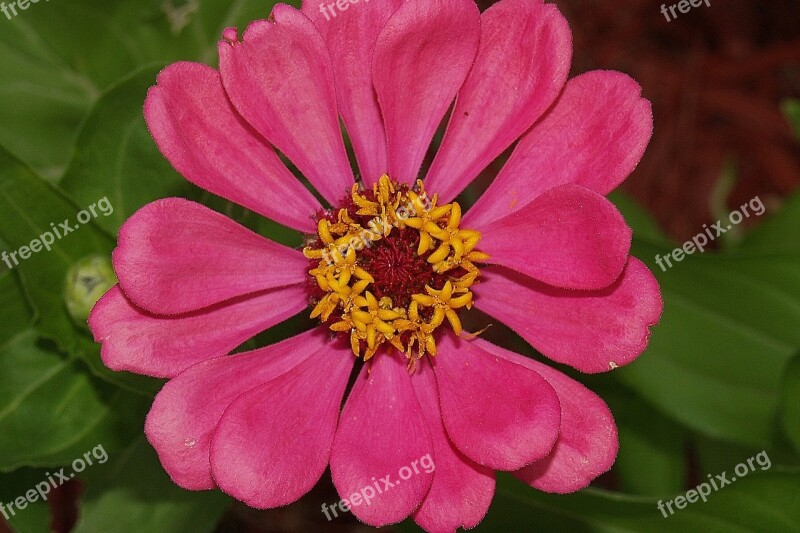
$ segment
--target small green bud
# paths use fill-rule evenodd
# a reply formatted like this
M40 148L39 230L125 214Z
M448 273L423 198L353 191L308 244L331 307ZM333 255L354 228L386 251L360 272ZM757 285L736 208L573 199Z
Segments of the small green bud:
M117 281L110 260L103 256L95 255L84 258L73 265L67 273L64 296L68 311L73 320L82 327L87 328L86 321L94 305Z

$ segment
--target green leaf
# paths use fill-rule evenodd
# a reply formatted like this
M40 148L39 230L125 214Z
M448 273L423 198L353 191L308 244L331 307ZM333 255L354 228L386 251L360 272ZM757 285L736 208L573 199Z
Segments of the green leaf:
M597 391L610 406L618 427L620 446L619 453L613 469L619 482L620 488L625 493L638 495L661 496L677 492L683 487L686 468L686 453L687 431L671 420L667 418L621 387L613 391ZM642 465L647 465L647 475L642 475Z
M145 410L141 400L90 376L79 361L67 359L45 348L32 330L24 330L0 345L0 373L3 377L3 386L0 390L0 471L9 471L22 466L54 466L70 462L95 445L102 444L110 449L118 448L133 437L139 430L129 424L130 419L142 419ZM136 404L139 412L128 417Z
M496 493L487 516L473 531L477 533L503 531L552 531L624 533L671 533L677 531L713 533L750 533L756 531L800 532L800 471L794 470L771 471L765 472L757 471L707 496L707 500L687 504L684 509L678 509L672 503L673 515L664 504L680 493L663 498L664 514L658 508L659 499L628 495L590 488L573 494L563 495L542 493L504 474L498 476ZM422 531L409 519L399 527L404 531ZM641 475L648 475L647 469L643 467Z
M740 247L725 253L710 251L689 255L669 267L663 258L672 252L671 245L660 241L653 231L654 223L648 214L630 203L621 208L634 230L633 253L647 264L658 279L664 296L665 307L660 324L654 328L648 349L636 362L613 374L652 405L672 418L709 437L761 448L776 437L775 423L779 401L778 392L785 367L793 354L800 346L800 331L795 325L800 322L800 254L796 254L796 231L800 205L798 195L788 201L783 211L763 221L764 230L756 230ZM656 255L661 256L663 269L656 262Z
M784 200L784 203L776 214L765 219L745 237L740 248L742 251L757 252L764 255L775 253L787 253L800 256L800 240L797 235L800 224L800 194L794 194Z
M780 421L783 430L794 447L795 451L800 455L800 355L792 360L785 373L781 395L781 402L782 406L780 414Z
M0 341L11 338L28 327L32 323L34 318L33 311L28 304L24 292L12 271L0 271ZM0 250L6 250L7 246L0 241Z
M0 62L3 66L3 75L0 79L0 123L14 126L0 128L0 143L10 148L16 156L28 162L44 175L51 179L60 175L71 150L71 143L80 120L99 91L91 81L77 73L59 54L57 46L47 43L42 30L35 29L24 15L13 21L3 20L3 30L0 34ZM40 10L45 6L36 6Z
M116 235L122 223L143 205L159 198L171 196L187 196L195 188L177 173L160 153L149 133L144 120L142 108L148 88L153 85L160 67L146 67L117 84L99 99L80 132L74 157L60 185L80 205L88 205L106 196L113 207L113 213L96 218L96 222L111 235Z
M210 64L216 60L216 44L224 27L243 25L256 18L267 18L274 0L145 0L134 2L123 0L69 0L37 3L7 21L2 14L3 30L0 34L0 64L4 66L0 84L0 122L14 126L0 129L0 143L50 180L61 176L70 154L77 129L86 113L100 94L118 80L143 65L193 59Z
M154 380L110 371L100 362L99 347L86 332L73 323L68 313L64 299L65 279L70 267L85 257L94 255L109 256L114 241L91 221L84 224L78 222L77 215L81 210L54 186L28 169L0 147L0 208L7 220L0 228L0 237L14 253L31 245L32 241L45 239L45 233L54 238L50 251L43 248L26 259L18 254L12 258L19 263L14 268L21 277L29 298L39 316L36 327L41 334L56 343L61 351L86 360L97 375L133 390L153 394L159 384ZM53 232L64 222L74 230L57 239Z
M671 515L666 511L666 519L657 506L658 500L654 498L635 497L593 489L589 489L570 495L558 495L541 493L503 475L498 479L497 494L487 517L474 531L570 531L593 532L644 532L702 531L706 533L721 533L763 531L800 532L800 474L796 471L770 471L751 474L709 495L705 504L701 499L680 510ZM647 469L643 469L640 475L648 475Z
M785 366L800 344L800 331L795 327L800 320L800 270L797 258L774 256L715 255L708 252L703 256L691 256L664 272L652 264L654 255L668 253L664 249L639 247L640 257L650 264L661 285L665 306L661 322L653 331L648 349L635 363L619 370L617 376L641 396L673 418L706 435L747 445L763 446L773 439L779 387Z
M147 408L144 398L130 395L90 376L81 361L67 359L40 340L32 328L33 314L26 301L22 290L11 272L0 273L0 374L3 384L0 388L0 471L7 471L23 466L51 467L70 462L95 445L102 444L110 450L121 447L131 439L141 424L129 424L133 420L142 421Z
M633 198L621 191L617 190L608 195L609 198L621 212L629 226L634 230L635 238L640 241L669 246L673 245L671 241L661 229L656 222L647 211L642 208Z
M159 463L156 455L143 436L134 441L122 452L114 455L105 465L87 470L86 482L87 488L76 533L127 533L131 531L142 533L161 533L167 531L190 531L194 533L212 532L230 501L228 497L217 491L193 492L184 490L173 484Z

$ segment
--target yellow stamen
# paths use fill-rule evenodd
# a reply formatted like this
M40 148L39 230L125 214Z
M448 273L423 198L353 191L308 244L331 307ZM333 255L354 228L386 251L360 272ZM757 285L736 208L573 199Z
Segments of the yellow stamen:
M329 216L318 221L316 243L302 249L306 259L320 263L308 271L324 295L315 303L310 316L327 322L331 319L330 330L339 333L349 333L350 348L356 356L369 361L382 346L393 347L406 355L410 373L416 368L416 360L426 355L435 356L437 352L435 331L447 322L456 335L462 335L463 327L457 310L472 307L473 295L470 289L478 280L480 272L475 263L485 262L489 256L475 249L481 238L480 232L461 228L462 210L458 203L438 205L438 195L429 198L420 180L412 189L397 184L384 175L366 192L356 184L349 193L355 209L339 208L332 223ZM377 245L383 239L390 238L394 229L419 232L419 241L415 251L429 266L432 275L454 272L438 290L426 285L424 293L406 295L408 307L397 306L390 297L376 298L381 289L374 286L378 272L370 272L359 259L359 250Z

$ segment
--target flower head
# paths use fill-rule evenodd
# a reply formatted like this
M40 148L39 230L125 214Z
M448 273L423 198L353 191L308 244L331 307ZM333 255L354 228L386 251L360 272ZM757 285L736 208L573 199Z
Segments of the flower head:
M555 7L536 0L502 0L481 15L472 0L370 0L332 14L307 1L301 11L278 4L269 20L252 22L240 41L236 29L227 29L219 46L220 69L180 62L162 71L144 106L147 123L161 151L190 182L304 234L302 251L274 243L197 203L172 197L145 206L124 224L112 259L119 282L95 307L89 321L109 368L169 378L149 413L145 431L174 482L190 490L218 488L257 508L291 504L312 488L330 465L334 485L359 519L376 527L412 517L429 532L475 526L485 515L494 493L494 470L508 471L540 491L569 492L583 488L612 465L617 451L616 427L602 399L556 370L464 332L463 311L474 307L509 326L545 356L585 372L602 372L631 362L642 352L663 308L658 286L648 269L629 254L631 231L605 196L637 165L652 132L650 108L635 82L621 73L594 71L566 81L572 45L568 25ZM247 339L303 311L315 319L319 326L282 342L245 353L229 354ZM467 212L455 198L467 185L515 142L513 153L488 188ZM452 103L449 123L436 156L420 180L425 153ZM354 150L358 173L352 171L339 124L340 116ZM289 172L277 152L293 163L319 197Z

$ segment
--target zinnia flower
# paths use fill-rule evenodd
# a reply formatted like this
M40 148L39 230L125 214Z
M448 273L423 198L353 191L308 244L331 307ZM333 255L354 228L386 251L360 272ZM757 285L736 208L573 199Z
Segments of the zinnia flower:
M219 45L220 70L193 63L175 63L161 72L144 105L147 124L163 155L192 183L306 235L302 251L272 242L198 203L176 198L157 200L138 211L123 225L112 261L120 282L96 306L89 321L107 367L170 379L155 399L145 431L173 482L190 490L219 489L256 508L270 508L294 502L312 488L330 465L333 483L359 520L377 527L411 517L427 531L450 531L480 523L495 492L494 470L508 471L537 489L564 494L584 487L613 464L619 443L612 415L600 397L554 369L462 331L462 311L473 306L509 326L545 356L590 374L632 362L643 350L663 307L657 283L643 263L628 256L632 231L606 197L636 166L652 133L651 111L636 82L619 72L593 71L568 80L572 34L559 10L538 0L502 0L481 14L472 0L366 0L334 9L307 2L302 11L278 4L269 19L252 22L240 41L234 28L226 30ZM315 329L262 349L230 355L243 341L305 310L320 323ZM489 187L466 214L454 199L475 177L517 140L513 153ZM426 151L453 103L442 144L423 180L418 180ZM360 178L355 178L342 137L340 117L351 142ZM279 151L310 183L308 188L288 170ZM426 456L436 468L418 468Z

